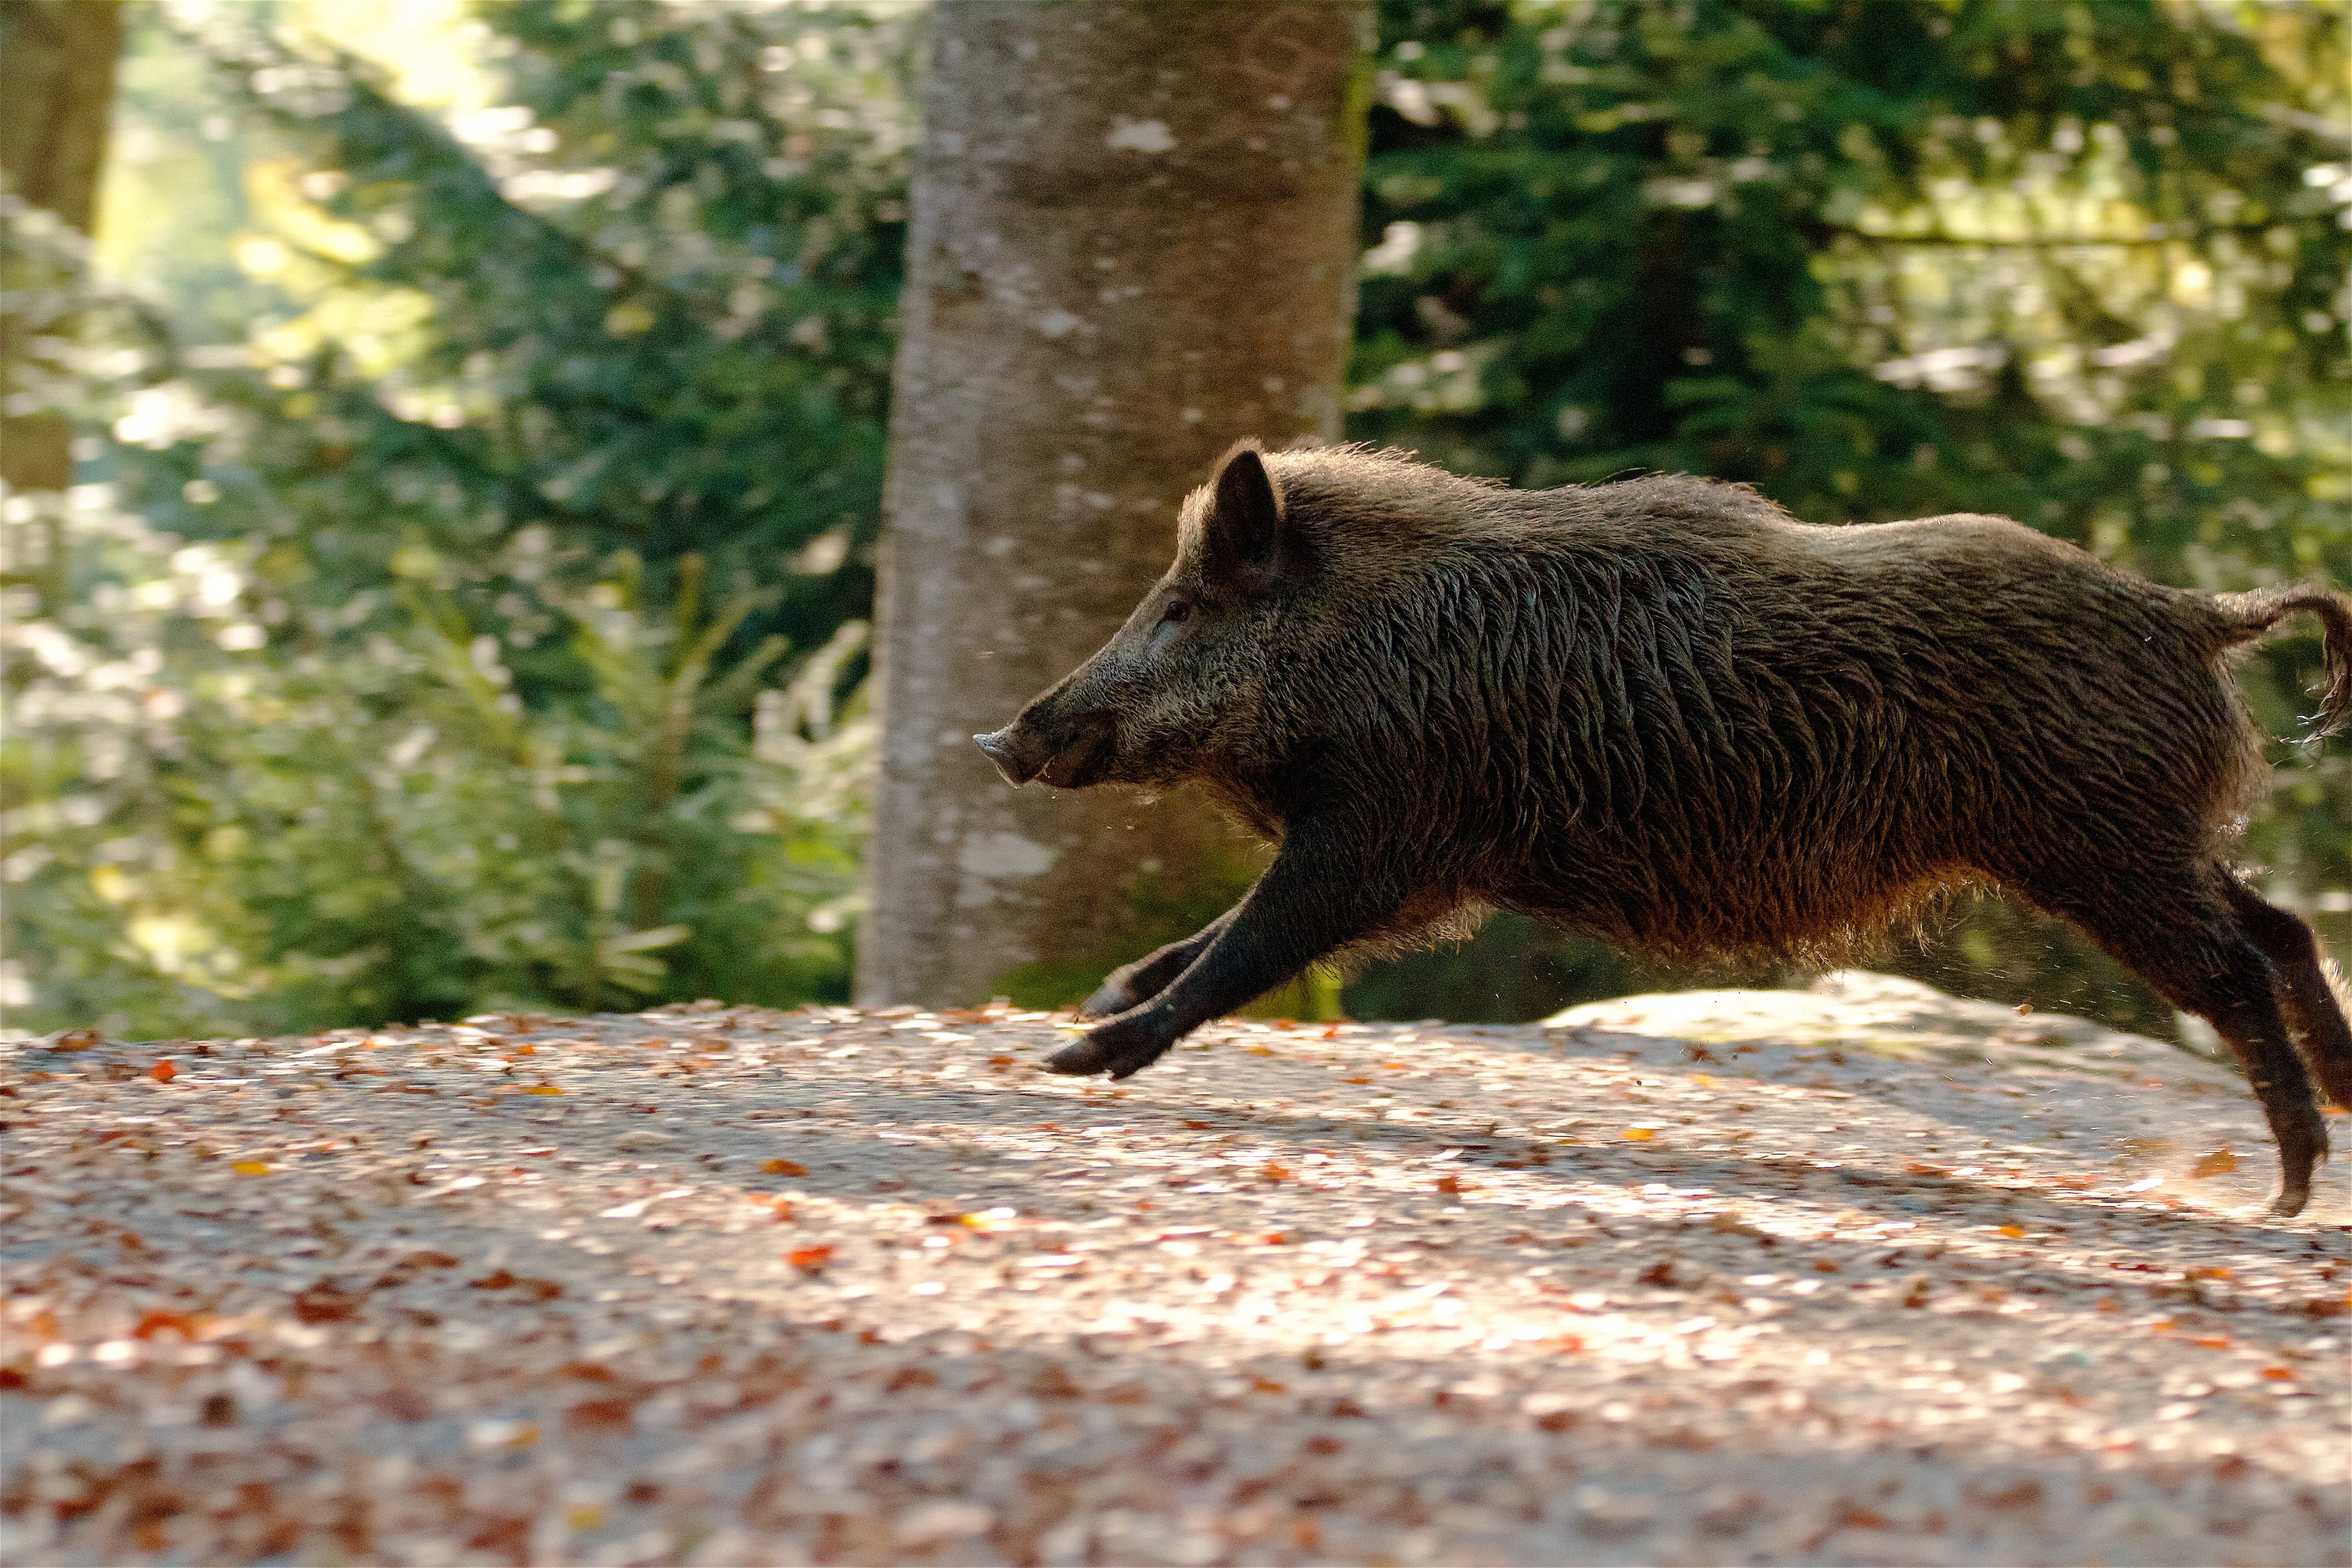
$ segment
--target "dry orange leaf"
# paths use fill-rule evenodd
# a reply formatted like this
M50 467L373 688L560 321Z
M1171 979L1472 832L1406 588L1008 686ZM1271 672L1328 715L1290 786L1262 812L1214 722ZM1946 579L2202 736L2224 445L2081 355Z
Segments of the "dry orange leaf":
M169 1058L158 1061L148 1069L145 1076L157 1081L169 1083L177 1074L177 1068Z
M1261 1169L1260 1174L1267 1181L1277 1182L1287 1179L1293 1173L1290 1169L1282 1165L1278 1162L1269 1161Z
M149 1340L163 1332L170 1331L184 1339L193 1339L196 1325L195 1321L190 1314L166 1310L148 1312L131 1331L131 1338L142 1341Z
M267 1162L259 1160L243 1160L233 1163L231 1169L237 1173L251 1176L256 1176L269 1173L271 1168Z
M523 1089L524 1094L541 1096L560 1096L564 1092L558 1087L546 1084L538 1084Z
M763 1163L761 1169L764 1173L795 1176L806 1176L808 1173L805 1167L793 1161L779 1158L772 1158Z
M2270 1366L2260 1369L2259 1376L2271 1381L2293 1381L2296 1375L2292 1369L2283 1366Z
M1267 1057L1273 1054L1272 1050L1268 1047L1261 1046L1251 1046L1246 1048L1246 1053L1254 1056Z
M2194 1180L2235 1172L2238 1163L2232 1149L2225 1147L2199 1158L2192 1165L2189 1174Z
M1634 1126L1624 1129L1622 1136L1627 1140L1641 1142L1651 1141L1655 1133L1654 1129L1643 1126Z
M1342 1082L1357 1085L1369 1084L1371 1080L1369 1077L1360 1076L1352 1076L1343 1079Z
M793 1249L785 1254L786 1261L794 1268L810 1274L821 1272L833 1258L835 1249L830 1245L817 1245Z
M2003 1225L1998 1227L1999 1234L2004 1237L2012 1238L2022 1237L2025 1234L2024 1227L2015 1225Z
M623 1432L633 1426L633 1410L625 1401L618 1399L592 1399L574 1405L565 1414L566 1426L577 1430Z
M1434 1184L1437 1191L1449 1194L1458 1194L1464 1191L1464 1183L1458 1173L1449 1173L1439 1178Z
M1013 1064L1014 1058L1009 1055L999 1054L991 1056L986 1058L988 1066L1008 1066Z

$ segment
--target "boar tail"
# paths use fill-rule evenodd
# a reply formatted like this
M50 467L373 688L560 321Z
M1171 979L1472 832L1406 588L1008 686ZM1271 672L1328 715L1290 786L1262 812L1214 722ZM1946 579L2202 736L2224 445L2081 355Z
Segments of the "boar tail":
M2213 602L2225 617L2225 646L2247 641L2264 633L2287 616L2306 611L2320 616L2325 627L2322 655L2330 680L2322 699L2314 740L2352 730L2352 601L2333 591L2311 586L2289 586L2218 596Z

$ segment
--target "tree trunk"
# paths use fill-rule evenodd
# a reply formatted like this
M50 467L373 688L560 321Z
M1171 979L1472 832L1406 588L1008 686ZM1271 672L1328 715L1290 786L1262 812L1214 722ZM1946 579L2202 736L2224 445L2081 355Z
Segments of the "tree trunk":
M873 906L860 936L859 995L869 1004L970 1005L1001 993L1032 1004L1074 1000L1109 967L1203 924L1247 883L1256 852L1184 792L1149 805L1124 792L1010 791L971 742L1099 647L1172 558L1177 503L1235 438L1336 437L1352 300L1362 133L1362 8L1317 0L950 0L940 6L918 158L892 426L880 605L885 735L869 864Z
M120 0L0 0L0 174L9 193L32 206L47 209L85 237L90 233L100 175L104 160L121 32ZM37 413L0 419L0 480L17 490L60 490L71 482L69 431L63 417ZM12 388L34 331L55 331L55 325L0 316L0 388Z

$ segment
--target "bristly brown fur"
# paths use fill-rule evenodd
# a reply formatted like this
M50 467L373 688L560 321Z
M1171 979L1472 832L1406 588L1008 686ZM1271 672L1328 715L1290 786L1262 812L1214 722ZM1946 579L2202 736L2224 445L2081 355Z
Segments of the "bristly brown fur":
M1870 941L1957 886L1998 884L2074 922L2237 1046L2279 1134L2294 1204L2325 1142L2303 1059L2336 1100L2352 1104L2352 1042L2303 922L2254 899L2227 868L2227 847L2266 779L2259 736L2227 671L2229 651L2299 610L2326 623L2325 727L2352 723L2352 605L2315 587L2216 597L2153 584L2006 519L1965 515L1870 526L1803 525L1752 489L1676 475L1532 493L1460 479L1397 454L1343 447L1266 454L1245 445L1184 505L1175 566L1110 645L988 742L1011 776L1154 785L1190 780L1284 846L1267 881L1218 925L1114 976L1089 1008L1117 1014L1070 1061L1133 1071L1242 984L1269 984L1339 948L1393 944L1470 905L1511 909L1640 947L1711 957L1774 953L1828 959Z

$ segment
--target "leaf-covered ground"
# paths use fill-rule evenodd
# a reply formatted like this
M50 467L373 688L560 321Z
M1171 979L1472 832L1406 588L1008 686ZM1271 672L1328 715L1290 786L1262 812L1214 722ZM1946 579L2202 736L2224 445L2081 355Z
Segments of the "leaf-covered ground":
M1576 1029L1224 1023L1127 1085L1051 1078L1034 1067L1064 1036L1047 1016L698 1008L630 1016L524 1018L291 1039L133 1047L72 1036L4 1048L5 1338L0 1348L0 1515L8 1563L2348 1563L2352 1208L2341 1163L2299 1220L2262 1216L2275 1160L2250 1100L2194 1073L2156 1079Z

